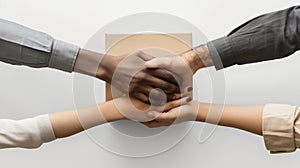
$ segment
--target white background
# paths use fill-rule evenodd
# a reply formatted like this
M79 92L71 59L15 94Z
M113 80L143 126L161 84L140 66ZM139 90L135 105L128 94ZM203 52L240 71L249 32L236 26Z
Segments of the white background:
M13 0L0 0L0 17L23 24L32 28L46 32L56 38L76 44L83 47L89 38L103 26L116 19L123 16L140 12L163 12L179 16L185 19L200 28L210 40L226 35L231 30L247 20L260 14L286 8L296 4L297 0L270 0L266 1L256 0L249 1L231 0L224 1L211 0L207 1L199 0L171 1L154 0L148 1L129 0L125 1L117 0L104 1L94 0L74 1L51 0L46 1L36 0L19 1ZM264 146L262 138L245 132L227 128L218 128L211 138L204 144L197 144L200 123L198 123L188 135L174 148L162 154L148 158L135 159L117 156L98 147L83 133L66 139L54 141L35 150L10 149L0 151L0 167L7 167L59 167L167 167L242 167L299 167L300 160L299 151L291 154L269 155ZM0 79L1 83L0 92L0 117L18 119L59 111L74 109L72 89L73 74L69 74L47 68L38 70L25 67L18 67L0 63ZM300 104L300 94L298 90L300 83L300 55L297 53L284 59L243 66L235 66L224 70L226 81L226 103L244 105L275 103ZM198 73L196 80L202 78Z

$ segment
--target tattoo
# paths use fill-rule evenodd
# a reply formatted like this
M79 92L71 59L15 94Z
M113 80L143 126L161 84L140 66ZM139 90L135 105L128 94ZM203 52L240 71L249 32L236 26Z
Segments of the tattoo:
M194 73L199 69L203 68L204 67L208 67L213 65L212 60L209 54L208 47L205 45L201 45L197 47L186 52L182 54L182 56L188 64Z
M194 48L193 50L200 58L202 62L205 67L213 66L213 63L210 55L209 52L207 45L203 45L203 44L199 46Z

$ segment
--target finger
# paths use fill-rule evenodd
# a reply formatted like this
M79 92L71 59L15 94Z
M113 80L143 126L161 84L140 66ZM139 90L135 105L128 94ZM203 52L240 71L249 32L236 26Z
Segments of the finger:
M193 97L193 93L192 90L193 92L193 87L186 87L188 88L182 90L184 91L181 93L181 98L190 97L192 101ZM184 104L189 103L187 102L183 102L185 101L181 102Z
M149 77L145 78L146 81L154 87L159 88L168 93L180 93L180 88L172 83L168 82L158 78L149 75Z
M155 121L143 122L142 124L150 128L154 128L162 126L168 126L172 124L173 123L167 122L161 122L157 121L153 120Z
M140 92L133 92L129 94L131 98L132 97L133 97L145 103L149 104L150 102L148 96L147 96L144 94Z
M138 51L137 56L138 54L138 58L139 57L145 61L148 61L154 59L152 58L156 58L155 57L149 54L146 54L146 53L142 51Z
M143 96L146 96L149 101L150 92L151 94L151 99L155 101L155 100L160 101L165 100L166 97L167 101L171 101L176 100L181 98L181 94L180 93L176 93L166 94L162 92L159 91L159 90L152 87L146 86L142 86L138 88L137 89L136 91L143 93ZM160 105L162 105L161 103Z
M154 111L151 111L147 113L148 117L151 118L155 118L154 122L155 121L163 122L172 123L176 120L176 119L178 115L176 114L178 113L172 112L171 111L167 113L162 113Z
M179 99L182 97L182 94L178 93L173 93L175 94L166 94L167 96L168 101L171 101Z
M141 123L149 128L153 128L158 127L160 126L158 122L156 121L150 121L148 122L141 122Z
M146 62L145 65L149 68L156 68L163 67L167 68L170 62L169 58L165 58L164 57L160 58L155 58L151 60Z
M145 69L145 72L154 76L161 79L172 83L176 85L181 84L182 82L182 78L175 74L169 71L164 69L155 68L153 69Z
M164 112L165 111L169 111L171 109L178 107L191 101L192 101L192 98L190 97L183 97L183 98L171 101L172 102L168 102L165 106Z
M141 97L143 102L149 104L154 105L152 106L162 107L163 109L163 106L167 101L166 95L161 91L160 91L157 89L153 89L152 87L146 86L144 87L139 87L135 89L135 96Z
M137 88L136 87L136 91L140 92L146 95L147 95L148 98L151 92L151 95L154 100L156 99L159 100L164 100L165 98L164 94L165 95L162 91L159 91L159 89L156 89L150 86L146 85L147 86L141 86Z

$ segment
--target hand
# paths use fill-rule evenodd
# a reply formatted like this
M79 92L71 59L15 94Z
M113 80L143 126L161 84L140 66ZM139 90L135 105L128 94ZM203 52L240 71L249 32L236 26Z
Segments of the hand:
M169 111L171 109L178 107L191 101L191 98L187 97L186 97L169 102L161 106L153 106L146 104L141 101L137 99L126 97L128 96L125 96L118 98L111 101L112 102L114 107L119 114L115 116L123 116L118 119L128 119L137 121L142 122L146 122L151 121L155 119L154 116L148 115L148 112L150 112L154 111L158 113L165 111Z
M151 69L154 68L162 68L166 69L179 76L182 78L182 83L179 84L182 86L180 86L183 90L183 92L187 92L192 90L192 80L193 72L188 63L187 60L184 59L184 57L178 56L171 56L167 57L155 58L149 61L147 61L145 65L149 68Z
M161 102L165 97L168 101L175 100L181 98L180 89L176 82L181 81L181 79L172 73L164 69L156 68L147 69L145 65L145 62L155 58L141 51L138 51L131 54L127 54L120 56L104 56L99 67L99 71L97 74L98 77L106 76L104 79L114 87L122 92L149 104L150 102L149 94L151 93L152 99ZM154 88L162 89L160 91Z
M194 73L198 70L206 66L210 66L212 65L212 61L210 57L208 49L206 45L200 45L200 46L195 48L195 49L188 51L184 53L179 56L174 56L158 58L155 58L151 60L146 62L146 66L149 68L163 68L168 70L176 74L181 77L184 82L181 86L185 89L191 89L192 83L192 77Z
M146 125L146 126L151 128L163 126L168 126L174 124L180 123L186 121L196 121L198 117L198 111L202 111L201 108L206 107L201 105L200 104L200 103L196 101L192 101L192 102L186 104L172 109L170 111L163 113L161 113L157 111L149 111L147 114L149 118L155 118L154 120L147 122L143 122L142 124Z

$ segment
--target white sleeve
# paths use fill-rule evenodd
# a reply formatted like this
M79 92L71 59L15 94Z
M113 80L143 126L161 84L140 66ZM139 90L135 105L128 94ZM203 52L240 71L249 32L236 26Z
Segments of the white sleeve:
M36 148L40 146L44 143L49 142L56 139L56 138L53 131L51 123L48 115L41 115L36 117L20 120L0 119L0 149L5 148L12 148L16 147L27 148Z

